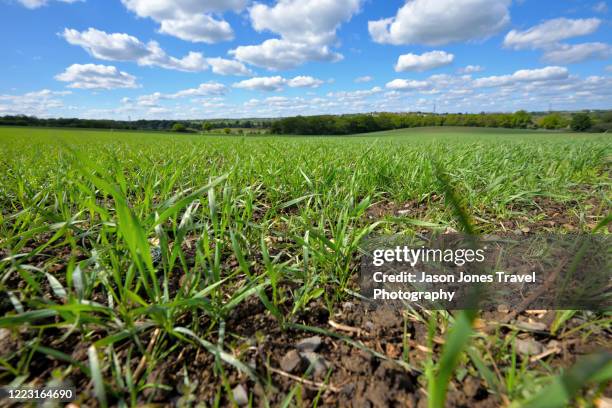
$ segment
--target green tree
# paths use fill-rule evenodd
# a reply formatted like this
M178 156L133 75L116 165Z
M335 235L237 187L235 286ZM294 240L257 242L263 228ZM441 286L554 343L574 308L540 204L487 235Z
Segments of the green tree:
M171 129L174 132L186 132L187 130L187 129L185 125L181 123L174 123Z
M513 114L512 123L513 127L518 128L526 128L532 124L532 119L530 114L524 110L519 110Z
M204 122L202 127L205 132L210 132L212 129L212 124L209 122Z
M612 132L612 111L607 111L598 113L593 119L593 125L591 129L592 131L601 132Z
M224 133L228 135L231 133L231 129L226 127L225 129L224 127Z
M551 113L541 118L539 122L539 126L546 129L558 129L563 128L567 126L567 120L558 113Z
M572 117L571 125L571 129L575 131L579 131L584 132L592 127L592 121L588 113L581 112L579 113L575 113Z

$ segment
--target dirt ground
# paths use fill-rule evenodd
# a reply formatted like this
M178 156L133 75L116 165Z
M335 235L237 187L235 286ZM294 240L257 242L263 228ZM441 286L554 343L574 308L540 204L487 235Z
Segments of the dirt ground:
M170 389L149 388L140 397L139 403L150 401L161 406L173 406L186 401L201 401L214 406L222 377L233 391L235 402L241 403L245 394L254 396L253 405L262 407L266 402L273 406L281 405L287 394L294 392L295 401L302 405L369 407L426 407L427 392L423 376L423 364L432 354L437 357L444 343L442 332L434 338L433 350L429 348L427 324L411 314L402 315L395 310L372 307L354 298L334 304L332 316L321 300L313 301L285 327L281 327L255 296L234 310L225 325L225 347L253 369L258 378L250 378L227 364L216 361L215 356L201 348L163 336L154 340L165 343L165 350L173 349L151 373L145 373L148 382L168 385ZM508 311L482 312L476 323L476 333L485 339L489 336L503 339L518 331L517 348L519 361L539 370L543 360L550 368L570 366L582 355L601 350L612 350L612 331L609 327L585 337L579 330L568 336L561 337L550 330L555 312L526 310L512 317ZM512 208L526 214L511 221L500 221L498 228L523 234L548 231L560 227L570 231L580 229L581 221L571 214L577 203L557 203L545 198L537 198L530 207ZM448 407L498 407L508 402L480 378L472 364L466 360L451 383L447 403ZM76 334L63 339L63 332L47 330L44 337L45 345L61 351L87 365L87 344L80 342ZM404 216L418 218L424 214L428 203L411 202L400 204L384 202L373 206L368 212L368 217L378 219L387 216ZM16 335L5 329L0 330L0 356L21 348L36 335L24 328ZM29 369L43 381L49 378L54 369L66 364L38 353ZM93 387L88 378L77 367L70 377L77 389L83 392L87 405L96 406L92 396ZM600 214L602 202L593 201L588 208L593 209L591 227ZM117 344L116 351L121 361L127 360L127 342ZM6 294L0 297L0 312L4 313L12 307ZM154 330L150 329L142 335L141 342L146 345L155 337ZM584 322L578 317L566 322L566 329L578 327ZM497 355L499 344L484 345L492 355ZM137 368L140 358L132 358L132 370ZM612 386L608 385L604 393L612 399ZM210 322L203 317L199 327L206 327ZM94 333L87 341L95 341L102 336ZM231 400L221 399L221 406L232 404ZM218 334L214 333L207 340L214 343ZM177 326L190 323L177 321ZM288 314L291 305L284 305ZM298 325L309 326L308 331ZM502 366L493 368L498 373ZM16 290L20 282L14 282Z

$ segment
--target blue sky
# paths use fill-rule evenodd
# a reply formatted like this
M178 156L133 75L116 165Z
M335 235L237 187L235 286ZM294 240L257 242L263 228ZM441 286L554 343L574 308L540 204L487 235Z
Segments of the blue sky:
M612 6L603 1L554 0L419 0L397 1L352 0L285 0L261 2L241 0L0 0L0 41L5 59L0 66L0 114L25 114L45 117L132 118L176 118L271 117L304 114L365 112L372 111L431 111L435 105L438 112L465 112L563 109L612 108L612 67L611 24Z

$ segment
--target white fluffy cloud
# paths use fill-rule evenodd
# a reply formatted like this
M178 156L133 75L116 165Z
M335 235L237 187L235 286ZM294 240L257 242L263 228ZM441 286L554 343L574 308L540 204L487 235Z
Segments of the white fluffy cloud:
M493 76L485 77L474 80L474 87L492 87L512 85L518 83L542 81L552 81L566 79L570 76L566 67L552 66L538 69L529 69L519 70L510 75Z
M285 39L298 42L326 44L335 39L336 30L342 22L347 21L360 9L361 0L279 0L273 7L260 3L255 4L249 11L254 29L259 32L268 31L279 34Z
M215 82L209 82L200 84L197 88L192 88L179 91L173 94L167 95L171 98L193 97L198 96L222 95L227 92L227 87L221 83Z
M82 32L72 29L65 29L61 35L71 44L81 46L93 57L105 60L122 61L134 61L143 66L158 66L164 68L192 72L198 72L207 69L208 65L202 54L198 52L191 52L181 59L168 56L155 40L145 44L135 37L124 33L114 33L110 34L93 28L87 30Z
M217 20L208 15L202 14L197 14L177 19L164 20L160 21L160 32L166 34L174 36L186 41L210 43L214 43L222 41L228 41L233 39L233 31L228 23L223 20Z
M148 43L148 48L151 54L146 57L139 60L138 63L147 66L157 66L169 69L173 69L190 72L199 72L207 69L208 67L206 60L200 52L190 52L182 58L169 57L156 41L152 41Z
M273 76L269 77L256 77L241 81L232 85L236 88L251 90L268 91L279 91L283 89L285 85L295 88L314 88L318 87L324 83L322 80L308 76L299 76L289 79L284 78L280 76Z
M357 100L365 98L371 97L380 93L384 90L377 86L370 89L351 91L345 91L331 92L327 94L327 97L340 101Z
M137 60L150 54L146 45L136 38L127 34L115 33L111 34L92 28L82 32L72 29L65 28L61 35L68 43L80 46L90 53L93 57L107 60L130 61Z
M318 87L325 82L321 80L310 76L297 76L293 78L288 80L287 81L287 86L295 88L314 88Z
M69 91L52 91L48 89L42 89L44 90L31 92L19 95L0 95L0 115L11 115L22 114L40 116L48 116L50 112L55 111L64 107L62 97L72 93Z
M331 50L329 46L296 42L282 39L269 39L258 45L239 46L229 53L239 60L257 66L266 68L272 70L282 70L291 69L310 61L338 62L343 56Z
M213 17L212 13L218 14L227 11L240 11L246 6L247 0L143 0L121 0L125 6L139 16L153 19L160 24L160 32L177 37L181 39L194 42L215 43L220 41L231 40L233 36L233 30L225 20Z
M221 83L210 81L211 82L201 83L197 88L190 88L178 91L174 93L163 93L157 92L150 94L139 96L135 102L136 106L151 108L161 108L161 101L175 100L183 98L195 98L212 96L217 97L221 96L227 93L227 87ZM125 105L130 105L134 102L128 98L123 98L121 102Z
M19 0L17 1L25 7L30 9L34 9L47 5L49 2L49 0ZM83 1L85 0L56 0L65 3L73 3Z
M135 37L124 33L108 33L93 28L80 32L73 29L65 29L61 36L71 44L81 46L93 57L105 60L122 61L132 61L144 66L158 66L163 68L191 72L199 72L207 69L211 66L214 73L222 75L247 76L252 75L251 71L240 61L216 57L212 58L206 58L199 52L190 52L182 58L176 58L167 55L157 42L151 41L145 44Z
M247 4L248 0L121 0L126 7L143 17L150 17L156 19L170 19L179 14L216 13L227 11L229 10L238 11L242 10Z
M252 90L271 91L278 91L282 90L286 82L284 78L280 76L274 76L270 77L256 77L241 81L232 85L236 88Z
M608 76L591 76L584 78L568 74L561 68L517 71L513 74L473 79L471 75L436 74L418 82L407 79L391 81L385 89L374 87L367 89L335 91L325 94L294 96L275 95L240 103L227 103L222 95L223 84L210 83L172 93L154 93L134 99L123 98L117 108L92 109L62 105L64 98L61 94L49 91L33 93L29 95L0 95L0 112L35 114L39 116L54 116L69 114L81 117L97 117L125 119L129 115L134 118L171 119L262 117L392 111L430 111L435 104L439 112L511 112L519 109L536 110L547 109L549 102L557 109L604 109L608 107L612 92L612 79ZM278 82L290 81L281 77Z
M593 42L578 44L570 44L560 43L564 40L593 33L601 26L601 20L596 18L578 19L557 18L547 21L523 31L512 30L505 36L504 43L505 47L517 50L526 49L544 49L543 60L550 63L564 63L569 64L581 62L590 59L607 59L611 54L612 46L599 42Z
M440 45L449 43L489 37L503 28L510 20L509 8L511 0L409 0L398 11L396 16L369 22L368 27L371 36L374 41L379 43L402 44L411 44Z
M570 45L568 44L562 44L555 48L549 50L544 53L543 59L548 62L553 63L568 63L566 64L576 63L590 59L606 59L612 56L612 47L608 44L597 42L590 43L586 43Z
M395 72L414 71L421 72L448 65L452 63L454 59L454 55L443 51L431 51L419 55L410 53L399 56L398 60L395 66Z
M427 81L413 80L400 79L396 79L389 82L385 85L387 89L399 91L420 90L430 88L431 84Z
M523 31L511 30L505 37L503 46L514 49L527 49L548 48L555 45L560 41L579 36L587 35L596 31L602 22L598 18L581 19L576 19L558 18L549 20Z
M480 72L484 70L484 68L482 66L478 65L468 65L464 67L459 69L458 72L462 74L470 74Z
M330 49L336 40L336 31L342 23L349 20L360 9L362 0L280 0L273 6L257 3L249 9L249 13L253 28L258 32L269 31L281 37L277 39L269 39L258 45L240 46L230 52L236 59L251 64L273 70L278 70L294 68L309 61L338 61L343 57Z
M217 74L221 75L242 76L249 76L253 74L242 62L234 60L215 57L217 58L208 58L207 61L212 67L212 71Z
M138 86L135 77L125 72L119 70L113 66L90 64L73 64L67 68L64 72L55 76L57 80L69 83L68 87L72 88L87 89L105 89L128 88L135 88Z

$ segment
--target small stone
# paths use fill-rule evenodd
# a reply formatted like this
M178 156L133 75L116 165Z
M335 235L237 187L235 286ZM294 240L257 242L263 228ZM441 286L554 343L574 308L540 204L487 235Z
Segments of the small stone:
M301 351L304 352L313 352L317 350L320 346L322 342L322 340L320 336L314 336L307 338L303 339L297 343L296 348Z
M377 322L378 326L384 329L390 329L396 327L401 327L402 321L398 312L394 310L389 307L380 307L373 313L373 319Z
M348 397L350 397L353 395L355 388L355 384L353 383L347 383L342 387L341 392Z
M361 374L366 373L369 367L368 362L364 359L358 356L343 356L341 359L341 363L344 368L349 371L353 373Z
M522 322L517 322L516 326L520 329L524 331L546 331L547 327L545 323L539 322L534 322L520 321Z
M323 357L318 354L314 352L303 352L299 355L304 358L308 361L310 367L312 365L314 376L319 377L323 376L327 372L328 364Z
M536 341L532 339L528 339L524 340L520 339L516 339L516 347L517 351L521 354L528 355L535 355L541 353L543 349L542 345Z
M369 332L373 332L375 328L375 326L372 321L367 321L364 325L365 329Z
M372 363L375 359L373 354L369 351L361 349L360 348L357 352L358 355L362 358L368 363Z
M280 362L280 366L283 371L290 373L294 371L301 363L301 357L296 350L291 350L286 353Z
M249 402L247 393L245 389L242 385L238 384L234 389L233 387L232 393L234 401L237 405L242 406L246 405Z
M497 311L501 313L507 313L509 312L509 308L508 305L504 304L499 304L497 308Z
M399 357L401 352L400 351L399 347L398 347L391 343L386 343L385 348L385 354L389 357L393 359L395 359Z
M0 342L6 340L10 340L11 333L10 330L4 328L0 328Z
M480 382L473 377L469 376L465 379L465 380L463 384L463 390L466 396L470 397L468 398L473 398L477 393L480 387Z

